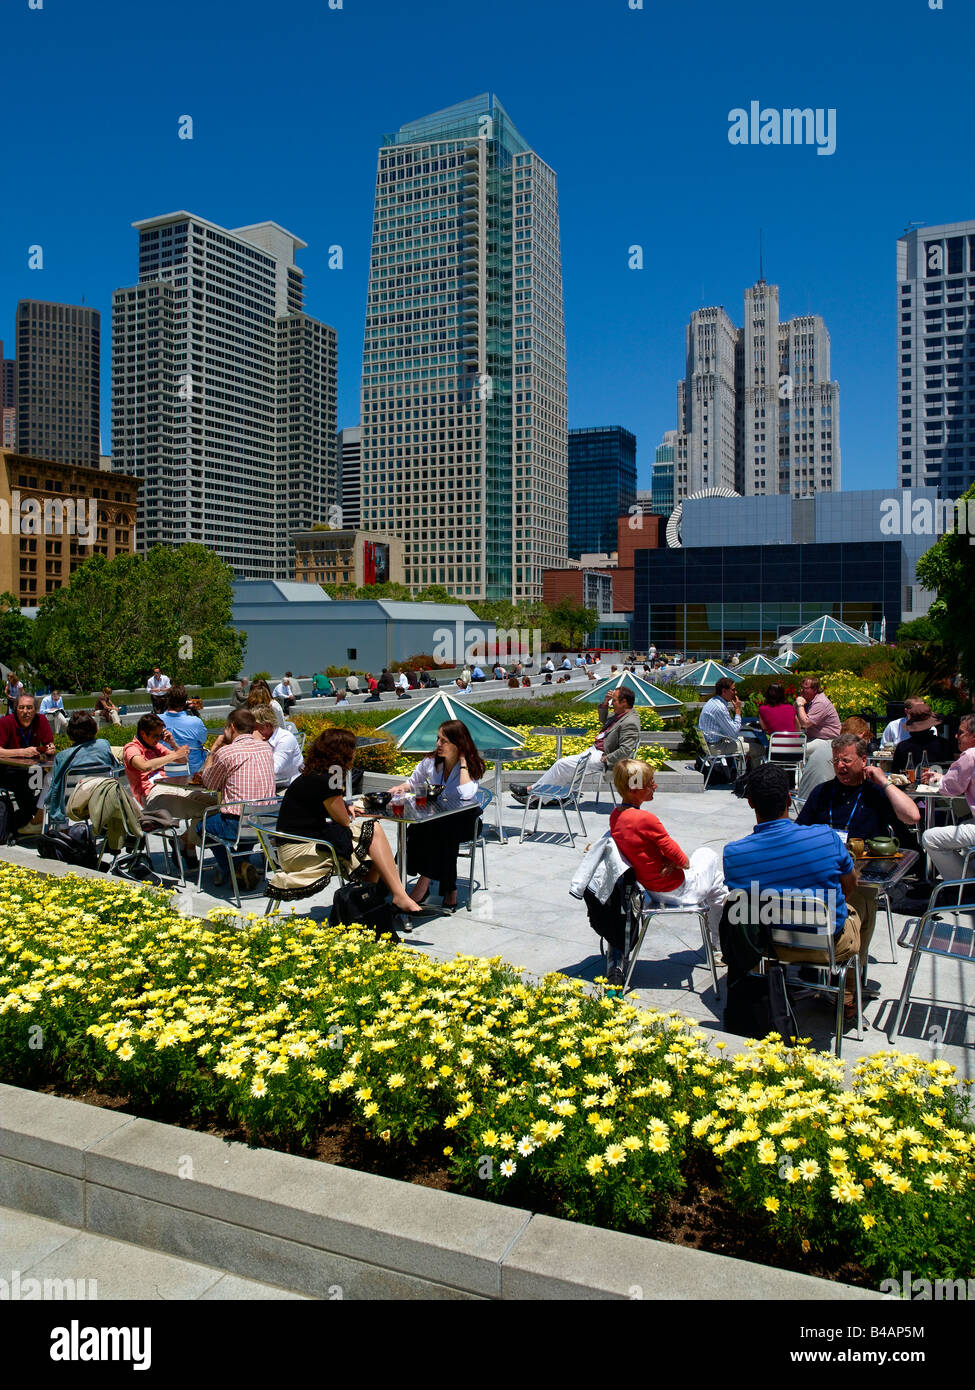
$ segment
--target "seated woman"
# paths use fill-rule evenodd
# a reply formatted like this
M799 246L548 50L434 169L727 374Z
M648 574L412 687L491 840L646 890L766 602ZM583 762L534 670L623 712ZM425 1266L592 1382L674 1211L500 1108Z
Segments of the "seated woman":
M713 850L703 847L696 850L689 857L667 833L661 821L643 806L652 800L656 787L654 769L647 763L633 759L623 759L614 768L614 783L622 802L610 815L610 832L618 850L634 869L638 882L664 906L704 904L708 907L708 920L712 942L717 945L720 920L727 893L723 878L722 862Z
M346 729L332 728L323 730L304 754L304 771L287 788L278 814L277 829L284 833L306 837L333 845L348 877L376 882L380 876L391 893L395 909L408 914L420 911L415 901L405 892L385 833L369 818L357 811L353 820L343 798L346 774L351 769L356 749L355 735ZM332 859L316 843L282 843L277 853L282 871L269 876L268 882L282 896L305 897L326 886L333 871Z
M799 732L795 706L786 700L784 686L780 683L771 683L766 690L764 703L759 706L758 713L761 727L766 735L773 733L794 733Z
M112 691L111 687L105 687L95 703L93 714L98 716L103 723L120 724L120 713L112 698Z
M67 733L73 747L60 752L55 756L46 805L48 821L56 823L66 820L65 775L69 768L73 774L82 774L87 777L101 778L114 776L118 765L109 743L97 737L97 725L93 716L85 711L74 711L68 721Z
M420 790L427 783L445 786L437 805L442 809L455 808L466 802L474 802L471 810L444 818L410 825L407 831L408 869L419 876L410 893L417 905L426 901L432 880L438 882L445 911L453 912L457 907L456 874L459 845L471 837L481 813L476 797L479 778L484 774L484 765L464 722L450 719L439 727L435 750L423 758L408 781L392 789L394 793Z
M279 728L285 728L287 723L282 705L272 695L271 689L266 681L254 679L251 684L250 690L244 707L249 710L257 707L270 706L275 716L275 720Z

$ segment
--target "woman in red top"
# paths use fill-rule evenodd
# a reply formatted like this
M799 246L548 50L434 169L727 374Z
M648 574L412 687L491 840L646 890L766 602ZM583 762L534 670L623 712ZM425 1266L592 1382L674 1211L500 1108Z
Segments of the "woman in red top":
M712 941L717 945L719 924L727 891L724 881L721 861L713 850L703 847L696 850L689 857L667 833L661 821L643 806L653 798L656 787L654 769L648 763L625 758L615 765L613 777L622 802L610 815L610 831L617 849L633 868L639 883L665 906L707 905Z
M765 694L765 703L759 706L758 714L762 729L766 734L777 733L798 733L798 727L795 706L787 701L783 684L773 683L767 687Z

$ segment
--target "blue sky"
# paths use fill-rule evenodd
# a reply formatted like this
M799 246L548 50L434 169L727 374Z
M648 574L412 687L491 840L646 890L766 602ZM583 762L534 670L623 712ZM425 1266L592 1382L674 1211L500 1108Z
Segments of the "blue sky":
M472 6L453 0L345 0L333 11L326 0L213 0L145 7L128 0L44 0L40 11L24 0L4 0L4 215L0 221L0 335L12 355L15 302L22 297L89 303L103 312L103 438L109 444L110 294L138 278L135 220L182 208L229 227L274 219L310 244L301 255L308 311L339 330L339 426L356 423L376 153L381 133L483 91L494 90L521 132L559 176L571 428L619 422L637 434L640 483L645 486L660 433L676 424L676 382L683 369L684 327L693 308L719 302L741 323L744 289L758 277L758 228L763 228L766 279L779 285L781 314L822 313L832 338L832 376L839 381L844 488L887 485L895 480L895 242L910 221L938 224L975 216L971 56L975 48L975 8L970 1L832 0L795 8L747 0L648 0L636 11L624 0L499 0ZM731 146L728 113L754 100L766 107L835 108L836 152L824 157L813 147ZM44 246L44 269L29 271L27 247ZM178 117L193 115L194 140L177 139ZM343 246L344 268L328 270L328 246ZM643 248L644 270L628 269L627 248Z

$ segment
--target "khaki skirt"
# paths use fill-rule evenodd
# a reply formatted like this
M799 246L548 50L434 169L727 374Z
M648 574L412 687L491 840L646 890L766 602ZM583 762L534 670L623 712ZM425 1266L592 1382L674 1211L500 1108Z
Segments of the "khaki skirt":
M283 900L310 896L324 889L329 883L334 873L334 862L331 855L320 845L307 842L293 843L283 842L277 852L281 870L268 876L267 882L271 896ZM367 877L369 866L369 851L375 827L373 819L356 818L348 828L352 843L351 855L347 857L340 851L336 850L343 876L353 881L359 881Z

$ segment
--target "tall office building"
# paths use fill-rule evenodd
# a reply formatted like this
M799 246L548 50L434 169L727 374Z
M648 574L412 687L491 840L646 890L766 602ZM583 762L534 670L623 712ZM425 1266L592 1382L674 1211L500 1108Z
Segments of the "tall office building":
M610 553L616 549L618 517L627 514L636 497L636 438L631 432L619 426L572 429L568 434L568 556L577 559L584 554Z
M329 506L337 501L336 422L336 331L305 314L303 276L294 259L305 243L271 221L230 231L184 211L135 223L140 239L139 284L114 293L112 455L115 468L144 480L139 540L144 550L156 544L203 543L231 565L239 578L290 579L294 565L290 534L327 519Z
M720 306L694 311L686 333L687 353L686 377L678 383L678 429L675 444L675 502L704 489L724 489L746 495L786 494L797 496L840 489L839 388L830 378L830 339L822 318L813 314L780 322L778 287L761 280L745 291L745 323L739 330Z
M664 432L661 443L656 448L651 481L649 510L655 514L669 516L675 506L675 473L678 430L669 430Z
M4 358L2 341L0 341L0 447L13 451L16 446L16 360Z
M97 468L100 454L100 314L91 308L31 300L19 301L16 316L17 360L17 447L20 454L64 464Z
M379 151L362 376L362 525L403 537L405 582L415 588L438 583L460 598L540 599L543 568L565 564L567 540L567 413L560 249L556 175L520 136L496 97L486 94L406 125L384 139Z
M342 514L342 526L348 529L359 529L361 525L361 426L343 428L338 434L339 481L340 503Z
M956 500L975 480L975 220L907 231L897 242L898 348L898 414L900 422L897 484L907 487L936 486L941 497Z

